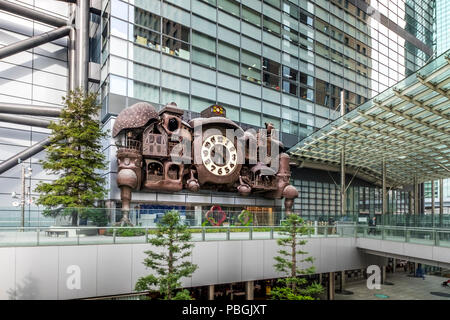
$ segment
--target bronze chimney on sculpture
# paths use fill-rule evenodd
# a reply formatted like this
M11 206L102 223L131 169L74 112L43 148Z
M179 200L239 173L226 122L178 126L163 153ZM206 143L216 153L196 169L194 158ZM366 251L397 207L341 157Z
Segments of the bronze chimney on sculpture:
M201 113L201 117L186 122L182 120L183 111L174 103L168 104L159 113L151 104L141 102L125 109L117 116L113 129L113 136L116 140L118 168L117 184L121 191L122 208L123 212L122 224L131 224L128 217L132 191L157 191L174 192L186 189L196 193L200 188L221 191L236 191L244 197L252 193L271 199L285 198L285 208L287 213L291 212L294 198L298 197L298 190L289 184L290 175L289 155L282 153L283 144L277 139L272 123L266 123L266 129L261 129L257 132L248 131L244 132L241 127L226 117L226 111L222 106L214 105L207 108Z

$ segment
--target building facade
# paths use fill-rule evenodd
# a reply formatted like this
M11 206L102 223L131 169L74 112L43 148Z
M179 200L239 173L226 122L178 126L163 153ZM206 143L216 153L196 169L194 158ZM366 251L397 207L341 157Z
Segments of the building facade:
M62 98L66 93L68 86L68 70L67 39L62 38L16 54L0 60L0 102L22 104L41 105L59 107L62 103ZM10 123L5 121L0 121L0 158L2 162L47 137L50 131L45 128ZM4 11L0 11L0 43L2 47L54 29L54 27ZM21 194L21 166L17 165L0 175L0 210L3 220L8 217L9 212L8 208L12 208L12 203L20 200L12 198L11 193ZM69 7L67 3L48 0L39 0L37 1L11 1L14 3L55 17L67 19L69 15ZM44 171L38 160L45 158L45 152L41 152L25 161L25 167L32 167L32 175L26 179L26 191L35 197L34 189L39 180L50 180L54 178ZM34 207L34 204L27 201L27 208Z
M267 121L279 129L281 139L286 149L339 116L341 90L344 90L345 110L353 109L418 69L433 56L434 1L408 0L330 0L263 0L236 1L230 0L102 0L100 15L91 14L91 41L91 61L99 64L100 74L99 83L92 82L92 90L99 88L102 106L101 118L106 129L112 129L117 114L126 107L140 101L150 102L158 109L170 102L174 102L185 111L186 120L195 117L207 106L217 104L225 107L229 118L245 128L262 128ZM224 193L133 193L134 205L143 210L160 209L175 205L197 216L213 204L239 211L246 207L263 214L282 210L281 201L258 198L246 198ZM292 183L300 192L293 209L309 215L335 215L340 213L339 174L302 168L292 168ZM379 214L381 203L380 188L356 178L347 191L347 212ZM116 183L117 168L115 143L112 139L103 145L109 162L107 206L120 208L119 193ZM391 190L389 212L408 212L409 200L405 191ZM48 101L50 94L43 100L31 93L26 98L27 103L60 103L59 97L65 93L60 80L55 99ZM39 86L34 75L37 64L32 64L25 73L32 79L26 85L32 91ZM61 54L65 58L57 59L48 68L60 65L62 77L67 77L67 55ZM10 102L11 88L6 86L19 81L5 81L0 98ZM4 207L10 203L10 186L5 181L1 197ZM70 11L63 2L54 7L64 16ZM12 145L9 131L5 132L5 144ZM0 178L19 181L17 175L10 177L4 173ZM31 128L20 128L27 136L31 136ZM1 29L12 28L5 18ZM5 32L0 41L8 44ZM20 69L28 62L19 60ZM16 93L18 103L24 95ZM46 178L33 175L32 179Z

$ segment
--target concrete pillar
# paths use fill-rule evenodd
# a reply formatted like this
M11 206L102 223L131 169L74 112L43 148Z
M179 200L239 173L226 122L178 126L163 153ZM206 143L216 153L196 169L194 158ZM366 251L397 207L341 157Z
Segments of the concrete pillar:
M330 272L329 274L328 287L328 300L334 300L335 294L335 274L334 272Z
M209 285L208 288L208 300L214 300L214 291L215 293L214 285Z
M386 267L385 265L381 267L381 284L384 284L386 280Z
M247 300L254 300L254 281L247 281L245 285L246 299Z
M396 268L397 262L396 258L393 258L393 267L392 270L394 274L396 272Z

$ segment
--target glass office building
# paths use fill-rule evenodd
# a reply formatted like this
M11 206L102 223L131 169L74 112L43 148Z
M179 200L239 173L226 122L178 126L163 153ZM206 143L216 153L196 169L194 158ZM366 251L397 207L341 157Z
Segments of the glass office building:
M435 33L435 48L436 56L438 56L450 48L450 37L449 39L450 22L449 18L450 14L450 2L445 0L436 0L435 25L436 26ZM450 213L450 179L444 179L443 184L443 188L444 212ZM432 193L431 188L431 182L427 182L429 183L425 183L425 199L426 205L428 210L431 210L431 197ZM437 206L439 206L438 202L439 198L439 181L434 181L435 187L435 194L434 198Z
M32 49L21 52L0 60L0 102L18 104L42 105L57 107L62 105L62 96L66 94L68 86L67 38L62 38ZM0 162L4 161L47 137L51 130L44 128L12 123L5 121L0 121ZM4 11L0 11L0 46L6 46L31 37L54 29L54 27ZM21 167L18 165L0 174L0 208L11 208L14 201L21 201L10 196L13 191L21 195ZM15 2L25 7L58 18L67 19L69 15L68 4L60 1L41 0L37 1ZM50 180L54 178L43 170L38 160L45 158L45 152L41 152L25 161L26 167L31 167L33 171L32 176L26 179L26 192L30 191L32 197L37 197L33 190L39 180ZM0 212L3 222L5 210ZM27 201L27 207L34 207L34 203L30 204Z
M450 2L445 0L436 0L436 17L435 22L436 26L435 37L436 47L435 51L437 56L444 52L450 48L450 39L448 35L450 28L450 22L449 18L450 12Z
M433 55L433 1L346 1L268 0L264 1L200 0L128 1L113 0L102 2L102 55L101 68L102 118L109 128L115 116L124 108L138 101L147 101L158 107L172 101L185 111L186 118L195 116L208 105L219 104L227 108L227 116L244 127L264 127L264 122L271 122L279 129L283 143L287 148L339 116L340 91L344 90L346 110L350 110L363 103L418 69ZM300 190L300 198L296 200L295 209L311 214L336 213L340 211L338 179L309 170L294 168L292 183ZM348 189L348 211L378 213L381 205L380 189L355 178L354 185ZM405 192L390 191L391 212L407 212L409 200ZM112 145L108 153L110 158L114 158L115 149ZM115 178L113 167L109 177ZM146 195L138 197L145 202Z

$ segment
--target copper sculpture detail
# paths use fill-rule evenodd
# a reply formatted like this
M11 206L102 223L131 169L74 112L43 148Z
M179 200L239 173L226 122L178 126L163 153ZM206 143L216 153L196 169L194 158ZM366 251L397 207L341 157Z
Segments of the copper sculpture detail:
M116 140L118 168L117 184L121 191L123 216L122 223L130 224L128 214L132 191L146 190L174 192L186 189L194 193L201 189L209 189L221 191L237 191L242 197L254 193L272 199L285 198L285 208L287 213L291 212L294 198L298 197L298 190L289 184L290 175L289 156L282 152L283 144L277 139L275 127L270 123L266 123L266 129L261 129L257 132L243 131L241 127L226 117L226 110L221 106L210 106L201 113L201 117L185 122L182 118L184 112L173 103L167 105L159 112L150 104L141 102L125 109L117 116L113 129L113 136Z

